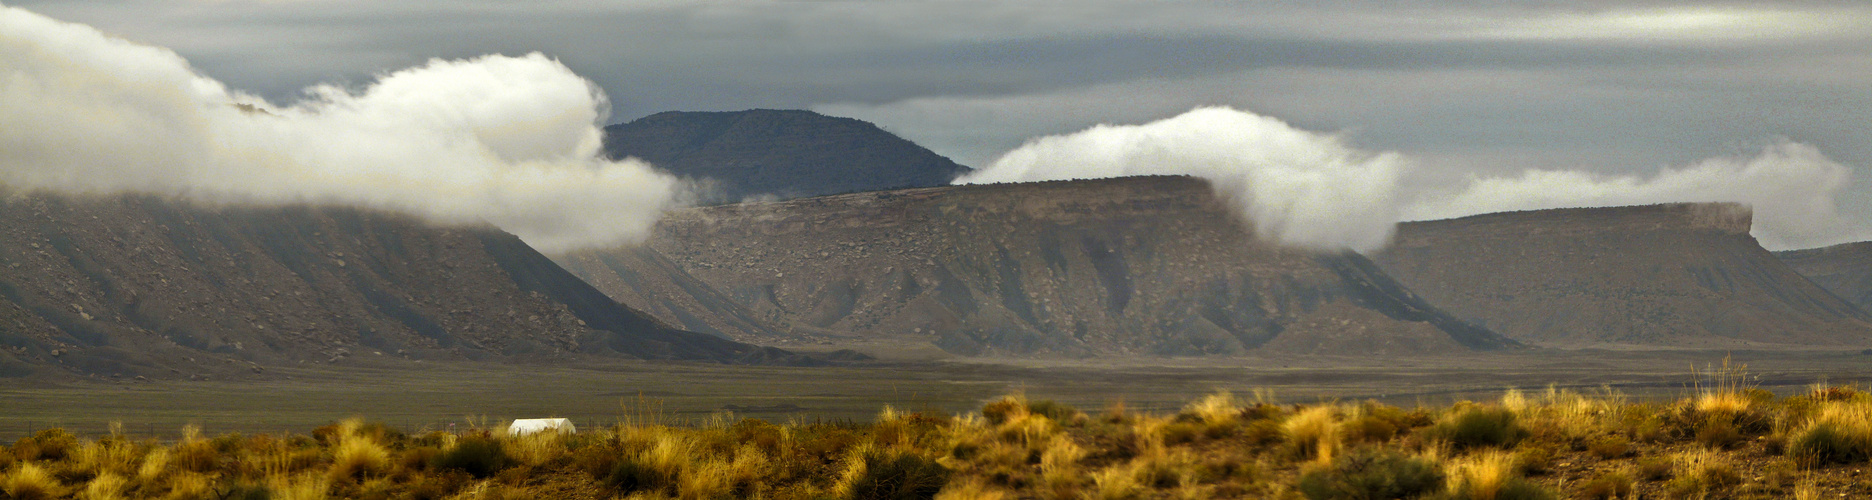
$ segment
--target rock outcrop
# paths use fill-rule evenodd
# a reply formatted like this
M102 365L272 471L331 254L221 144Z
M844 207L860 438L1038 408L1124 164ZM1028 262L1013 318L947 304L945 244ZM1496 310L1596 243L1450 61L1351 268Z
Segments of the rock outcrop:
M794 354L675 329L611 300L508 234L489 227L436 228L408 217L348 208L298 206L281 208L206 207L152 196L75 197L39 194L0 197L0 375L22 375L50 367L83 374L173 376L213 373L232 367L257 371L272 363L335 362L358 356L428 358L554 358L580 353L654 359L681 359L726 362L804 362Z
M1400 224L1392 245L1374 259L1390 274L1430 301L1461 317L1518 340L1541 345L1570 346L1625 345L1696 348L1740 348L1782 346L1854 346L1872 344L1872 317L1805 279L1758 245L1749 234L1751 210L1734 203L1688 203L1646 206L1525 211Z
M786 198L913 187L943 186L969 169L865 121L821 115L810 111L759 109L735 112L665 112L605 127L604 150L612 158L637 157L680 176L705 181L704 203L735 202L752 197Z
M933 345L960 355L1052 356L1241 354L1255 349L1310 353L1417 353L1512 348L1518 344L1442 313L1398 285L1364 257L1350 252L1324 253L1280 248L1255 240L1202 180L1184 177L1137 177L1117 179L927 188L702 208L673 213L661 223L650 244L693 276L714 287L762 321L801 329ZM616 272L588 265L581 275Z

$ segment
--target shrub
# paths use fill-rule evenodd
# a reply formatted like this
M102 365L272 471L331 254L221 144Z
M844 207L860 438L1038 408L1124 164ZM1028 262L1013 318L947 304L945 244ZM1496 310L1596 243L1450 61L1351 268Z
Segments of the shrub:
M0 481L0 492L4 492L10 500L47 500L60 497L63 489L57 480L48 472L36 464L29 462L23 462Z
M933 460L916 454L890 454L873 450L862 455L858 464L865 469L849 484L846 498L857 500L888 500L933 499L946 483L950 474L949 470Z
M1602 459L1608 460L1629 456L1632 452L1629 440L1621 436L1610 436L1592 442L1587 448L1588 452Z
M31 436L22 438L15 443L11 450L18 459L23 461L40 460L64 460L77 446L77 438L60 428L51 428L38 431Z
M1679 472L1666 486L1667 491L1678 497L1707 498L1717 496L1731 487L1740 483L1740 477L1729 463L1716 454L1706 451L1700 451L1678 455Z
M1630 497L1633 487L1633 481L1631 477L1622 472L1611 472L1598 476L1581 487L1581 495L1589 499L1600 500L1613 500Z
M1325 457L1336 451L1340 444L1340 437L1338 427L1334 421L1334 408L1327 406L1314 406L1303 410L1288 418L1282 425L1285 435L1300 456Z
M1554 493L1517 475L1515 459L1512 455L1502 452L1487 452L1459 462L1455 465L1449 493L1452 498L1472 500L1540 500L1556 498Z
M1390 420L1375 415L1367 414L1345 422L1342 427L1346 440L1355 443L1384 443L1395 437L1399 430L1397 425Z
M1651 458L1640 459L1637 463L1637 470L1639 478L1649 481L1653 481L1666 479L1672 476L1675 468L1672 462L1666 458L1662 457L1649 457Z
M507 468L509 461L499 441L490 438L470 436L459 439L455 446L440 454L432 466L441 469L461 470L477 478L486 479Z
M1827 463L1860 463L1872 458L1872 405L1850 403L1830 402L1824 404L1808 423L1789 437L1788 453L1805 466L1815 466Z
M1527 432L1517 422L1515 413L1504 408L1472 407L1459 410L1454 414L1425 431L1428 437L1448 442L1457 449L1465 449L1483 446L1508 447L1517 443L1526 436Z
M1743 441L1743 437L1733 422L1720 418L1712 417L1697 429L1695 436L1696 441L1708 447L1718 449L1726 449L1731 448Z
M388 471L390 463L388 450L367 437L347 437L342 439L333 451L333 463L329 472L333 481L347 481L358 480L370 475L380 475Z
M1410 456L1391 450L1368 447L1357 449L1334 458L1330 466L1313 468L1300 476L1298 488L1309 499L1375 500L1413 497L1431 492L1440 486L1444 477L1435 461Z

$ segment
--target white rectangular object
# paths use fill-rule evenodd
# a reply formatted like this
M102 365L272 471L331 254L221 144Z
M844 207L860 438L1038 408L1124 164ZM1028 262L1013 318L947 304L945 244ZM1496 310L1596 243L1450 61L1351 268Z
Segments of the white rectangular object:
M509 436L521 436L549 430L564 433L572 433L577 432L572 422L566 418L541 418L537 419L516 419L509 426Z

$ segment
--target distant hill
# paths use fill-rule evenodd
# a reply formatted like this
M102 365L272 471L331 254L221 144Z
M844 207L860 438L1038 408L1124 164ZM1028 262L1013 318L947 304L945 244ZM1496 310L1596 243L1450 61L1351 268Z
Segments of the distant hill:
M1373 260L1433 304L1523 342L1560 346L1630 345L1702 348L1737 348L1778 346L1872 346L1872 317L1806 279L1759 246L1749 234L1752 215L1747 207L1731 202L1523 211L1400 224L1392 245Z
M149 196L77 197L48 195L8 196L0 192L0 377L52 370L87 375L177 377L253 370L275 363L340 362L359 356L427 359L560 358L577 354L742 363L806 362L797 355L676 329L616 303L510 235L489 227L436 228L405 216L337 207L211 208Z
M969 169L870 123L854 119L825 116L811 111L760 109L734 112L664 112L604 128L604 152L612 158L637 157L682 177L713 180L715 188L707 202L735 202L764 195L785 198L900 188L942 186Z
M1814 249L1774 252L1776 257L1813 282L1865 311L1872 311L1872 242L1855 242Z
M926 188L702 208L673 212L660 224L649 245L762 320L799 329L908 345L933 345L951 353L973 356L1229 355L1254 351L1351 354L1422 354L1519 347L1515 342L1451 317L1418 299L1357 253L1290 250L1255 241L1202 180L1185 177L1134 177L1115 179ZM567 263L581 276L655 273L607 267L589 259Z

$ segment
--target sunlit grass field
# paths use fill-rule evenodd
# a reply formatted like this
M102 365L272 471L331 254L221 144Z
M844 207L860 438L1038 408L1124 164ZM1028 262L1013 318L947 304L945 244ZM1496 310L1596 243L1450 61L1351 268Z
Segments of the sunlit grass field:
M309 433L205 434L190 426L176 440L135 439L120 427L91 439L48 428L0 448L0 491L7 498L949 498L1438 498L1471 499L1577 498L1831 498L1872 496L1863 472L1872 453L1872 396L1853 387L1818 385L1778 395L1758 387L1743 366L1729 365L1694 374L1694 389L1678 399L1635 400L1616 390L1511 390L1486 399L1434 406L1403 407L1366 400L1281 405L1266 394L1211 393L1170 411L1142 411L1117 403L1090 409L1014 394L962 412L881 408L862 420L767 420L718 413L698 418L675 418L653 399L624 403L615 422L571 432L509 436L499 422L464 421L454 429L413 430L359 418L309 429Z

